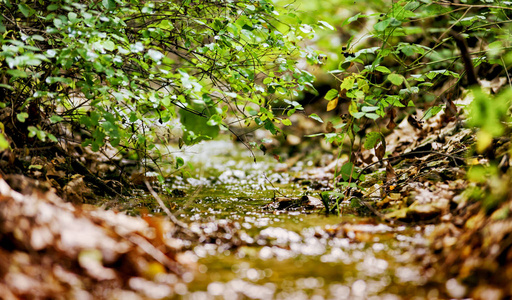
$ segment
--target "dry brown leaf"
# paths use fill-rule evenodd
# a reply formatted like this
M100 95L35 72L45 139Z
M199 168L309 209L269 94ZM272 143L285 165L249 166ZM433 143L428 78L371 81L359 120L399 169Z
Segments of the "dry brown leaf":
M375 148L375 153L376 157L380 160L384 157L386 149L385 148L384 143L380 142Z
M407 119L407 120L411 126L412 125L415 128L421 130L423 129L422 121L417 120L414 116L410 115L409 115Z
M393 130L397 125L394 120L396 116L396 112L395 109L390 109L389 111L388 109L387 115L390 119L388 124L387 127L389 130Z
M96 208L77 208L59 198L52 192L24 194L15 191L0 177L0 235L4 237L3 241L12 245L12 249L5 251L0 247L0 273L5 274L4 281L0 284L1 298L5 295L12 295L16 298L53 298L57 296L74 300L78 294L92 298L92 295L120 295L131 294L146 297L160 296L167 297L172 295L176 279L165 283L146 280L138 280L150 273L155 274L154 265L162 266L156 271L164 276L182 274L189 268L193 268L194 261L180 255L180 244L172 241L164 231L174 226L164 219L151 219L152 226L142 219ZM36 181L18 179L16 182L34 186ZM149 291L147 287L152 287L158 290Z
M446 104L445 113L446 117L451 118L457 115L457 108L454 103L454 102L449 99L446 100Z
M335 129L332 122L328 121L326 124L326 132L331 133L335 131Z
M396 180L396 174L393 168L389 162L388 162L386 166L386 180L389 182Z
M62 190L63 190L64 197L67 201L78 204L79 203L84 203L86 197L93 194L92 190L87 186L84 180L84 175L73 175L71 181L67 183Z

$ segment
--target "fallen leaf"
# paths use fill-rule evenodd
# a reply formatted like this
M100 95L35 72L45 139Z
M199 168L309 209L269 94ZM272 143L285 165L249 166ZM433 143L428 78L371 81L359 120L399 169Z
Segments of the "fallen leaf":
M388 162L386 166L386 179L388 182L395 181L397 176L393 168L389 162Z
M452 118L457 115L457 108L451 99L447 99L446 101L446 105L445 112L446 117L451 118Z
M95 295L133 295L137 298L162 298L170 296L181 275L194 268L194 260L181 255L181 247L169 233L169 228L176 230L177 225L163 219L146 218L152 222L152 226L142 219L98 208L82 206L77 207L65 202L50 190L42 191L29 191L28 186L37 187L36 180L18 177L14 184L24 183L23 194L13 190L4 179L0 179L0 234L3 238L2 242L11 245L8 252L0 246L0 272L4 278L0 285L0 299L8 296L12 299L47 299L59 297L73 300L78 294L88 299ZM160 281L161 275L172 280Z
M423 129L423 124L422 126L423 121L421 121L417 120L414 116L410 115L409 115L407 119L407 120L411 126L412 125L415 128L421 130Z
M385 154L385 150L386 150L383 142L381 141L375 148L375 153L376 157L381 161Z

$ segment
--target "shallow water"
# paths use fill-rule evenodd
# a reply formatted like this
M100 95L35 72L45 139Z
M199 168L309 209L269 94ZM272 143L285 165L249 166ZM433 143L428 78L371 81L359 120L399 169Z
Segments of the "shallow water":
M270 157L258 156L256 164L247 150L229 141L207 142L188 151L193 154L187 158L195 167L192 177L185 179L170 179L164 188L170 191L178 189L187 193L184 197L169 196L164 199L177 217L190 224L192 230L209 234L216 234L217 238L196 246L191 250L198 256L198 272L191 281L176 288L177 298L194 299L423 299L437 299L440 293L437 287L428 284L417 260L428 251L425 236L430 227L416 227L394 226L371 219L351 215L337 216L328 216L317 211L279 211L263 209L276 196L301 196L305 194L315 195L319 192L292 182L292 176L308 167L301 163L289 173L271 173L277 162ZM134 211L141 207L158 213L160 208L148 197L131 202L128 209Z

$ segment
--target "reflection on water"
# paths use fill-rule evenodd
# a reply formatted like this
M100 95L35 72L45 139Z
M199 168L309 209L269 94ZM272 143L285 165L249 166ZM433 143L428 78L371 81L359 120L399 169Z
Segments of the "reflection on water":
M192 231L209 234L217 233L218 238L195 246L191 249L199 258L198 272L190 283L179 285L175 292L178 298L193 299L414 299L438 299L439 293L435 286L427 285L416 258L426 253L425 228L398 227L352 216L334 217L308 211L273 211L262 208L277 194L288 196L316 195L317 191L291 183L294 174L282 173L272 173L271 168L277 163L268 157L258 157L258 163L254 163L248 151L228 141L217 141L195 146L189 159L195 167L192 177L184 179L177 178L167 181L167 190L180 189L186 192L186 197L167 197L168 205L182 220L188 222ZM147 197L145 201L135 202L131 209L146 207L158 213L158 207Z

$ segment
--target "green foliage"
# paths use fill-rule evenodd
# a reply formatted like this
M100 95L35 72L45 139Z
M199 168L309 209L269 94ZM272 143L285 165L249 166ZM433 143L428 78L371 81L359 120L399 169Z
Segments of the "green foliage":
M505 66L512 63L511 57L507 53L511 38L509 27L500 24L508 24L510 11L507 6L494 5L470 6L453 6L448 3L441 4L430 1L421 1L402 0L393 3L387 13L372 13L367 15L360 13L346 19L342 26L349 26L353 23L363 23L374 21L372 28L367 33L368 39L354 42L351 36L344 47L336 69L330 72L339 83L339 94L351 101L349 107L350 120L346 120L347 125L339 135L352 132L359 122L377 121L386 116L387 112L394 108L413 107L422 108L426 106L423 117L427 119L442 111L444 106L439 99L449 92L456 92L460 85L464 83L465 67L459 54L460 50L451 32L457 30L466 41L479 40L479 49L489 49L471 54L475 65L484 63ZM496 115L477 116L489 112L503 115L508 105L499 106L500 101L490 105L488 101L479 101L483 97L476 95L476 103L480 103L474 119L482 119L494 130L499 130L499 124L491 124L492 120L500 123L504 117ZM366 136L365 148L372 148L376 141L377 135L370 131ZM452 82L442 95L434 94L443 82ZM337 96L336 90L331 90L324 96L328 101ZM483 110L487 105L496 106ZM492 136L498 136L500 132L495 132Z
M507 125L511 119L508 111L511 106L512 90L508 89L496 96L485 93L480 89L473 89L474 99L471 103L470 108L470 113L471 117L468 121L469 126L480 128L477 137L477 151L481 153L489 147L493 138L502 136L504 133Z
M341 212L341 202L344 198L345 196L344 194L332 191L324 191L319 194L323 205L324 205L325 210L326 214L335 213L333 214L339 215Z
M378 132L371 132L366 135L366 140L364 144L364 147L367 149L371 149L375 147L383 138L382 134Z
M303 23L294 13L276 6L270 0L244 1L211 1L207 0L173 1L109 0L95 1L59 0L40 0L34 1L13 0L0 2L0 90L5 96L1 105L11 107L19 122L30 122L29 133L8 131L8 135L36 137L44 142L48 136L52 141L63 125L83 131L82 144L97 151L109 143L115 147L135 150L138 155L154 147L155 129L159 127L169 130L176 126L175 120L181 120L185 143L189 144L215 137L226 124L226 118L249 122L253 121L274 133L279 132L274 123L291 124L285 117L275 116L272 108L276 100L289 99L310 87L314 76L296 67L298 60L319 64L318 55L309 49L299 47L300 41L313 35L314 28L325 24L311 26ZM297 102L290 101L289 112L302 108ZM32 123L36 118L50 118L51 122Z
M497 1L465 1L459 4L446 1L442 2L426 0L400 0L373 7L354 7L350 15L345 14L342 21L336 13L338 8L330 2L324 6L329 11L324 13L325 21L337 28L336 37L327 38L331 43L319 43L319 47L327 52L327 56L333 59L326 63L337 86L325 95L328 111L334 110L338 106L348 103L348 114L344 115L341 124L337 125L337 132L325 133L325 140L344 147L347 137L350 143L349 149L352 153L357 134L361 136L361 144L367 149L374 149L379 160L385 155L385 145L379 149L380 142L384 143L384 135L395 127L397 119L418 109L424 120L450 109L445 105L465 96L464 89L475 98L469 108L469 126L479 129L477 136L477 151L482 153L491 147L493 140L509 131L511 88L500 87L503 91L496 96L480 89L469 89L471 70L464 62L463 51L468 51L469 63L476 67L481 66L479 77L489 76L489 80L499 76L510 79L509 71L512 61L510 50L512 38L510 20L512 13L508 4ZM348 173L349 163L342 172L344 182L351 177ZM313 0L310 6L321 5ZM499 73L484 72L491 69Z

